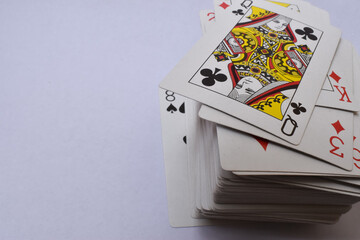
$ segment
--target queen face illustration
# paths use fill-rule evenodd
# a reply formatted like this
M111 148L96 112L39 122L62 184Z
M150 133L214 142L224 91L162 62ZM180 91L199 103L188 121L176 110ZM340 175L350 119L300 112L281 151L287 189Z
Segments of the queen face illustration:
M267 26L275 31L284 31L287 26L291 20L292 19L282 16L278 16L271 21L266 24Z
M256 92L263 87L261 83L255 78L251 77L245 77L240 80L232 91L229 95L229 97L241 102L245 102L248 98Z

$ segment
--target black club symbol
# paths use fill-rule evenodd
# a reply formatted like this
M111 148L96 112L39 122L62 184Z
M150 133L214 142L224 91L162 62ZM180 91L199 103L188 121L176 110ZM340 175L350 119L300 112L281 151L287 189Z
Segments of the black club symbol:
M236 10L232 11L233 14L238 15L244 15L243 10L241 9Z
M303 104L299 103L297 104L293 102L292 104L291 102L291 106L295 109L293 109L294 114L298 115L302 112L304 113L306 112L306 108L301 105Z
M311 33L314 33L314 30L308 27L304 27L303 31L302 29L296 29L295 32L300 35L305 35L302 37L305 41L307 37L311 40L315 40L314 41L318 39L314 34Z
M221 82L223 82L227 80L227 76L223 74L217 72L221 71L221 69L215 68L214 73L209 69L202 69L200 72L201 75L205 77L202 81L202 83L206 86L212 86L215 84L215 80Z

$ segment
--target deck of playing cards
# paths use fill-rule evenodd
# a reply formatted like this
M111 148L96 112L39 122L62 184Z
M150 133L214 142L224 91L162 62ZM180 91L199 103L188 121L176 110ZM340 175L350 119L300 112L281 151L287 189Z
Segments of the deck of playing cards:
M360 199L360 122L358 97L360 88L360 58L350 42L342 38L340 30L332 26L327 12L301 0L214 0L214 10L201 10L200 15L203 36L160 84L159 93L161 112L163 145L166 174L170 223L174 227L219 224L241 220L254 221L317 223L333 224Z

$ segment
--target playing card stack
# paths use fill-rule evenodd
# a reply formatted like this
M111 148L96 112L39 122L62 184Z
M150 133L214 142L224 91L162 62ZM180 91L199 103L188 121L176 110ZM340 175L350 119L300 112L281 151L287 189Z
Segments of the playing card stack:
M360 118L358 114L360 107L358 100L360 86L360 58L350 42L342 38L339 30L331 25L328 13L304 1L296 0L231 0L224 1L214 0L214 10L200 10L200 19L204 36L199 41L161 83L159 91L170 222L174 227L221 224L237 220L314 223L332 224L338 221L341 215L349 211L352 205L360 200Z

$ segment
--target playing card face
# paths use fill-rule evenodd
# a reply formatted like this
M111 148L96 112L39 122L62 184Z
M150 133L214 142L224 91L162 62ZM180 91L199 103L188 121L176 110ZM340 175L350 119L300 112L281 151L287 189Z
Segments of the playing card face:
M342 166L346 166L345 169L351 170L351 160L347 158L347 161L338 161L341 155L331 154L328 150L329 146L317 146L317 148L312 147L311 140L316 139L318 142L327 143L331 136L331 131L324 131L323 127L326 122L328 122L328 127L332 126L329 118L318 111L315 111L321 115L319 119L316 114L312 118L317 120L316 122L312 121L310 125L311 127L303 144L296 146L291 145L261 130L243 122L238 123L239 120L233 118L229 121L230 116L205 106L200 110L200 115L204 118L208 120L258 136L265 138L264 141L269 140L314 156L324 160L325 161L333 162L337 165ZM226 8L231 5L230 1L222 1L214 0L215 12L219 12L222 14L226 14ZM340 45L344 45L344 41L341 41L333 62L332 65L336 65L334 63L339 56L338 52L343 50L344 47L340 47ZM348 129L346 125L347 133L347 143L352 136L352 126L350 125ZM345 155L351 155L351 147L350 144L343 150L348 153ZM201 18L202 25L210 23L206 20L206 18ZM328 91L323 87L320 96L325 92L326 95ZM344 54L347 55L352 56L352 48L349 42L350 46L351 54ZM348 71L351 75L352 78L352 65L350 70ZM284 3L283 7L289 6L289 4ZM303 5L300 9L306 9ZM349 119L348 123L351 124L351 120ZM314 11L315 7L310 9ZM336 61L341 63L340 59ZM299 10L298 8L292 10ZM352 64L352 60L349 62ZM327 95L328 99L329 95ZM330 103L329 107L331 107Z
M319 97L316 103L317 106L322 106L352 111L358 111L359 107L358 101L354 97L352 84L353 80L352 73L352 46L350 42L343 39L340 42L333 61L320 93ZM277 1L268 1L301 13L319 17L326 20L326 22L330 22L329 13L306 2L300 1L279 0ZM215 15L212 15L213 20L222 18L227 14L232 14L226 9L231 5L231 1L227 0L228 1L215 0L214 3L215 11ZM210 29L209 25L215 24L215 21L209 22L201 18L202 25L207 25L207 29L203 28L203 33ZM338 81L344 82L340 87Z
M351 112L327 108L321 107L316 107L310 120L302 141L299 145L293 145L259 129L235 118L205 106L203 106L199 113L200 117L213 122L238 130L248 133L253 135L260 145L264 146L264 150L266 151L266 146L271 142L305 153L332 164L351 171L353 167L352 155L353 157L353 113ZM226 164L230 167L230 162Z
M339 45L328 73L323 86L322 91L317 101L317 105L320 106L330 107L347 110L354 111L359 111L359 105L357 101L354 96L353 77L353 48L351 43L345 39L341 39Z
M249 175L253 174L258 175L306 175L329 176L360 176L360 172L351 171L351 172L319 160L306 154L292 150L271 142L263 142L259 139L255 138L251 135L235 131L222 126L217 126L217 130L221 165L225 170L232 170L234 174L241 175Z
M216 25L211 33L207 34L164 80L160 85L218 109L274 134L294 144L299 144L320 90L327 71L339 40L340 33L329 25L320 23L319 25L309 24L309 18L304 19L292 11L282 7L260 1L243 1L231 4L234 13L228 20ZM243 15L239 14L239 9L243 11Z
M351 160L347 158L347 161L338 161L341 155L333 154L336 152L329 152L326 146L314 148L310 144L306 145L302 144L295 146L290 145L283 141L261 130L243 122L238 123L239 120L233 118L229 121L230 116L219 111L217 111L205 106L200 110L200 115L207 120L246 132L266 139L314 156L329 162L335 163L335 165L342 166L351 171ZM352 55L353 49L351 43L342 39L338 48L328 75L330 75L334 68L339 69L347 79L353 79L352 72L353 66ZM310 127L309 132L304 140L304 143L311 143L313 139L317 139L317 142L327 143L331 136L330 131L324 131L322 126L328 122L328 127L330 126L330 122L326 115L323 115L318 118L316 115L312 118L318 120L315 122L310 120ZM334 108L339 100L341 96L329 95L329 91L327 87L326 81L320 94L318 101L316 105L322 105ZM347 143L351 137L352 126L346 127L347 131ZM344 151L349 155L351 150L349 143ZM351 60L345 61L341 56L350 56ZM351 67L347 69L342 67L342 66L351 64ZM350 81L351 85L347 85L347 89L352 89L352 81ZM319 103L319 99L328 99L325 101ZM204 25L208 23L202 20L201 20ZM336 107L342 109L346 109L346 107ZM217 6L222 10L221 4Z
M174 227L195 226L206 225L210 223L206 220L202 219L195 219L191 217L193 211L193 207L190 201L191 198L189 186L188 169L188 156L186 140L186 133L185 98L170 91L159 88L160 107L162 126L162 137L166 175L168 206L170 224Z

